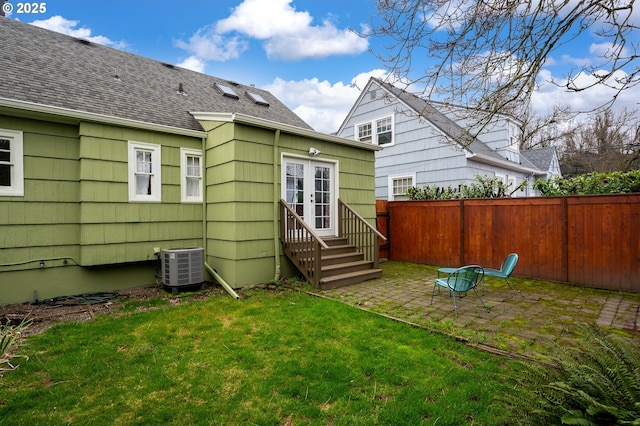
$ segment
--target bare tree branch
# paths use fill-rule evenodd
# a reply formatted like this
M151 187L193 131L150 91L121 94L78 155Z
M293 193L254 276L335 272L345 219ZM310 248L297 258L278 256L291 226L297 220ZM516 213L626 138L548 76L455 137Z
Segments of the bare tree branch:
M539 73L550 55L585 32L590 31L609 43L609 48L600 54L600 63L586 65L566 76L562 86L569 91L582 91L598 85L614 88L619 93L640 83L640 69L638 65L638 42L633 40L639 28L632 21L633 0L377 0L378 13L372 20L370 37L380 36L391 41L378 54L396 80L391 82L406 89L414 83L424 88L420 96L477 109L484 113L478 124L487 123L495 113L522 112L537 86ZM579 78L582 73L595 77L591 82ZM615 101L617 94L610 100L603 100L603 107Z

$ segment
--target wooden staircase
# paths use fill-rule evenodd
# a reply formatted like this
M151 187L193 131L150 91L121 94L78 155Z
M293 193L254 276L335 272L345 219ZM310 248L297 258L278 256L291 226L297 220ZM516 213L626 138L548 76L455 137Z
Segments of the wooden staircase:
M374 267L374 261L366 260L364 253L357 251L357 248L353 245L348 244L346 237L333 237L331 238L324 238L323 242L329 247L321 249L321 270L319 282L319 288L325 290L361 282L367 280L380 278L382 274L382 270Z
M314 287L325 290L357 283L367 280L380 278L382 273L378 266L379 261L378 238L387 239L342 201L338 200L339 209L338 220L339 236L321 238L290 208L284 200L280 200L280 238L284 251L287 256Z

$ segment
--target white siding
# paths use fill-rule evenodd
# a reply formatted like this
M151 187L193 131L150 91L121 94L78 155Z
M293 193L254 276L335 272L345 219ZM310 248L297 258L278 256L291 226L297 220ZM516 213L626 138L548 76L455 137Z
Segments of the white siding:
M355 125L390 115L394 116L394 144L376 152L376 199L389 199L389 176L416 174L416 186L432 185L457 187L459 184L475 182L477 174L493 177L497 173L514 179L518 185L525 179L526 175L506 171L496 167L468 160L463 149L453 142L431 123L420 117L411 109L393 97L385 96L386 92L374 83L370 86L377 89L366 93L361 98L361 102L353 108L339 135L346 138L355 139ZM509 140L510 121L502 119L490 125L480 139L494 149L505 148L505 141ZM464 119L457 117L461 124L465 124Z

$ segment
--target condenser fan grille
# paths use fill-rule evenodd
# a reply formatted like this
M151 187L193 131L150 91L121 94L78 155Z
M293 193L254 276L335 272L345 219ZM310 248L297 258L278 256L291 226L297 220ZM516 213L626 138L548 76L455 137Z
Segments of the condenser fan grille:
M190 248L188 249L165 249L161 251L162 267L162 280L164 285L171 287L190 286L200 284L205 280L203 276L204 254L204 248Z

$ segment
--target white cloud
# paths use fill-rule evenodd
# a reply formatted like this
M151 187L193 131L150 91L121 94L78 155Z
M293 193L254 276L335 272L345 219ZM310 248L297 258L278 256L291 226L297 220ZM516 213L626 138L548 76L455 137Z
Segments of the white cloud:
M322 58L334 55L343 55L364 53L368 48L368 40L359 36L348 29L339 29L328 19L324 20L321 25L313 25L313 18L307 11L297 11L291 4L293 0L244 0L240 5L234 8L230 16L211 25L200 29L186 42L180 40L174 44L205 60L216 60L223 61L239 57L248 48L250 39L260 40L269 58L291 61L301 60L307 58ZM366 26L362 29L366 33Z
M204 73L205 68L205 64L202 60L195 56L190 56L180 63L177 64L177 66L201 73Z
M614 108L621 108L638 109L640 105L638 101L640 97L640 88L633 87L618 93L616 89L599 84L589 87L600 80L592 74L581 72L574 76L573 81L574 86L583 88L590 87L585 90L578 92L570 91L566 88L567 78L563 76L554 76L550 70L544 68L539 75L539 88L532 94L532 107L538 114L545 115L552 111L554 105L570 107L573 112L590 112L604 105L616 97ZM617 71L610 84L615 84L615 78L623 78L627 75L622 71ZM555 80L556 84L550 83Z
M298 12L290 4L293 0L244 0L233 12L228 18L218 21L216 25L216 32L223 33L236 31L257 39L268 39L277 36L298 34L307 30L310 26L313 18L306 12Z
M69 20L61 16L57 15L44 20L38 20L31 22L32 25L50 30L78 38L87 40L99 44L119 49L124 49L127 47L127 43L123 41L113 41L106 37L101 35L93 36L90 34L92 33L91 29L85 27L77 28L79 21Z
M194 55L203 60L207 60L224 61L237 58L248 49L248 43L236 37L224 37L223 35L215 33L212 27L200 28L187 42L180 40L173 42L176 46L194 54Z
M367 50L368 46L368 41L349 30L338 30L330 21L325 21L322 26L310 27L301 33L271 38L265 43L265 47L268 57L286 60L298 60L306 58L321 58L333 55L358 54Z
M359 74L351 80L350 85L339 82L333 84L326 80L321 81L316 78L307 79L296 81L287 81L277 78L270 84L262 88L270 92L284 103L317 131L327 133L336 132L371 76L384 79L385 70L377 69L368 72Z

